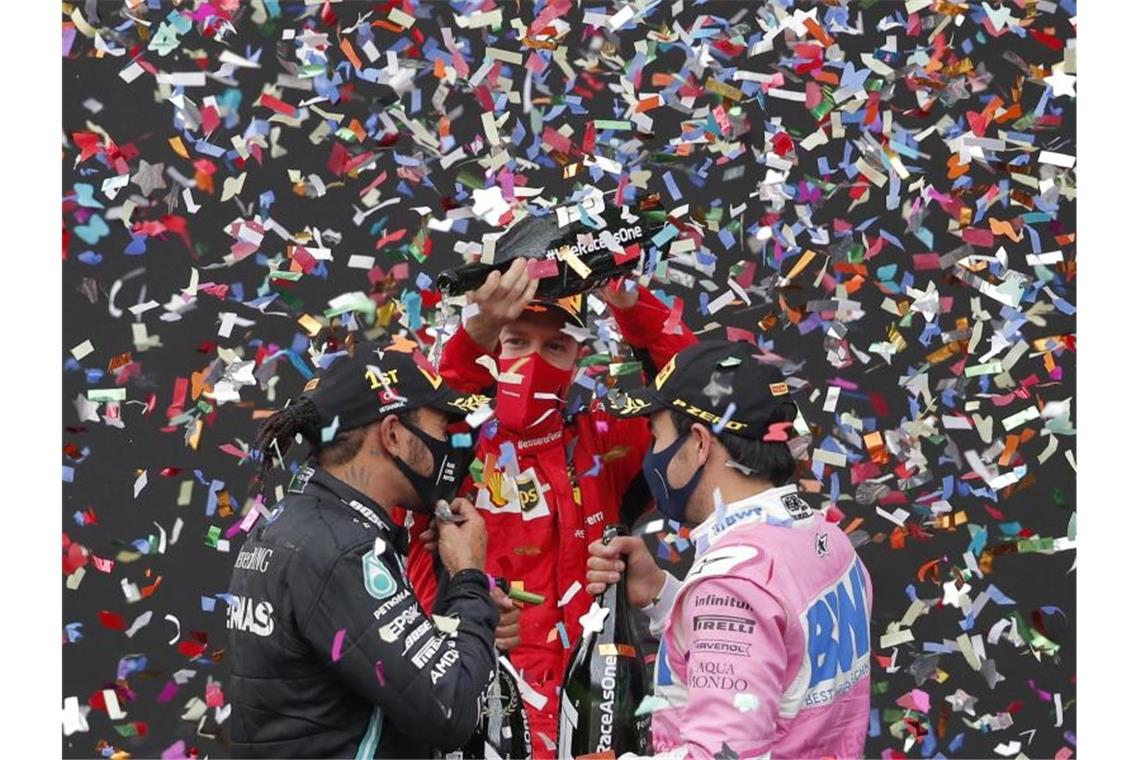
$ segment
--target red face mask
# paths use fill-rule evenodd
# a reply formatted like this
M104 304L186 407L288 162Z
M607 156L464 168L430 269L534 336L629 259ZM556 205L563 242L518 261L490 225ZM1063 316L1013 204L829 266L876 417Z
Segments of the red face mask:
M523 357L507 359L502 357L498 358L499 379L497 389L495 413L499 423L504 429L518 433L530 433L558 418L571 380L572 369L561 369L548 362L536 352Z

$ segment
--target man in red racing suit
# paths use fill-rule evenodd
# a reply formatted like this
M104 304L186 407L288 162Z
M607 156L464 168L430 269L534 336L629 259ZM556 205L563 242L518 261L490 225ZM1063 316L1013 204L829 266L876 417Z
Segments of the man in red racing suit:
M585 590L588 544L601 537L605 524L619 521L619 508L629 484L640 474L642 459L652 440L646 418L619 419L606 413L597 401L568 421L562 409L576 361L585 351L573 338L567 359L561 361L555 341L574 333L574 307L550 301L531 301L536 281L526 282L525 266L519 262L500 277L496 272L472 298L480 307L479 320L471 319L445 343L439 370L451 387L472 392L487 390L497 379L488 369L498 365L495 416L485 424L476 444L476 459L483 464L480 483L469 477L459 493L472 496L488 527L486 570L545 597L543 604L521 606L520 641L509 657L534 692L526 697L535 758L553 757L557 731L558 694L567 661L581 634L580 618L592 603ZM625 341L633 348L647 351L655 367L664 367L675 353L697 341L680 320L680 302L668 307L644 287L631 288L615 282L601 292ZM408 574L425 609L433 609L436 587L434 558L421 536L429 524L422 518L412 524ZM553 362L564 363L564 376Z

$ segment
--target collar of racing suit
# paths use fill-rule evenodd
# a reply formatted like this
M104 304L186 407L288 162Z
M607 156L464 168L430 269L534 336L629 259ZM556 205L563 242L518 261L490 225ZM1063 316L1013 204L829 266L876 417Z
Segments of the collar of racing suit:
M799 495L795 483L783 486L771 488L740 500L723 505L690 532L690 540L694 543L697 557L701 555L721 537L730 530L740 525L759 521L784 527L804 527L819 513L808 505Z
M314 485L329 493L345 506L351 509L359 516L386 533L401 556L407 556L409 545L407 530L397 525L383 507L363 493L319 467L313 468L300 491L304 493L311 493Z

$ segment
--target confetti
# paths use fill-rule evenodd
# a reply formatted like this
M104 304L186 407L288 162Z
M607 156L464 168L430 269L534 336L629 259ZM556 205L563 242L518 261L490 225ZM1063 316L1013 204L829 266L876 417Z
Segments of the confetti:
M262 504L250 490L257 423L294 396L348 337L399 336L428 356L476 312L440 298L431 283L440 269L494 255L496 235L524 213L592 219L594 194L652 218L655 231L635 250L613 250L638 264L633 278L662 298L669 334L687 324L702 336L746 340L787 379L773 394L799 405L801 416L766 431L766 441L786 441L799 461L799 485L854 541L876 584L868 756L1069 755L1074 747L1075 514L1076 66L1075 3L769 3L545 3L517 5L389 4L366 19L304 3L121 4L70 3L61 21L64 93L64 335L64 649L99 666L64 670L64 734L129 744L138 756L226 754L217 737L183 734L181 715L215 720L204 678L222 678L227 663L207 660L227 636L217 580L232 567L231 543L267 518L304 451L275 456ZM593 358L580 364L569 407L587 410L601 395L640 384L641 367L604 304L592 296L588 326L569 331ZM194 659L167 697L185 707L170 711L129 671L117 699L129 721L89 707L125 656L187 657ZM660 563L681 573L694 552L685 527L656 518L643 528ZM474 467L481 481L519 473L520 448L495 446L495 461ZM620 446L584 461L578 474L583 492L627 452ZM153 618L139 603L176 622L177 631L143 631ZM494 422L475 434L451 431L453 443L474 446ZM556 275L551 259L528 264L532 278ZM1011 700L1039 703L1048 716L1008 709ZM472 426L494 419L486 404L466 413ZM558 623L548 633L569 649L567 628ZM579 271L585 266L573 252L560 258ZM570 585L560 606L582 600Z

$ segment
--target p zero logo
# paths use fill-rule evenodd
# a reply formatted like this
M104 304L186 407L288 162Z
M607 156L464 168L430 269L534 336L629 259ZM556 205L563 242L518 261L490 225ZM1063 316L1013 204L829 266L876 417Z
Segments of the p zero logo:
M803 619L808 635L806 658L811 667L804 704L810 706L827 704L850 689L858 680L869 673L869 619L866 601L866 590L860 564L855 560L850 570L836 585L822 593L809 608Z
M675 399L672 405L679 408L688 414L702 420L716 424L722 423L722 416L711 413L700 408L691 403L681 399ZM730 419L723 423L724 428L730 431L738 431L748 427L748 424L735 420Z

